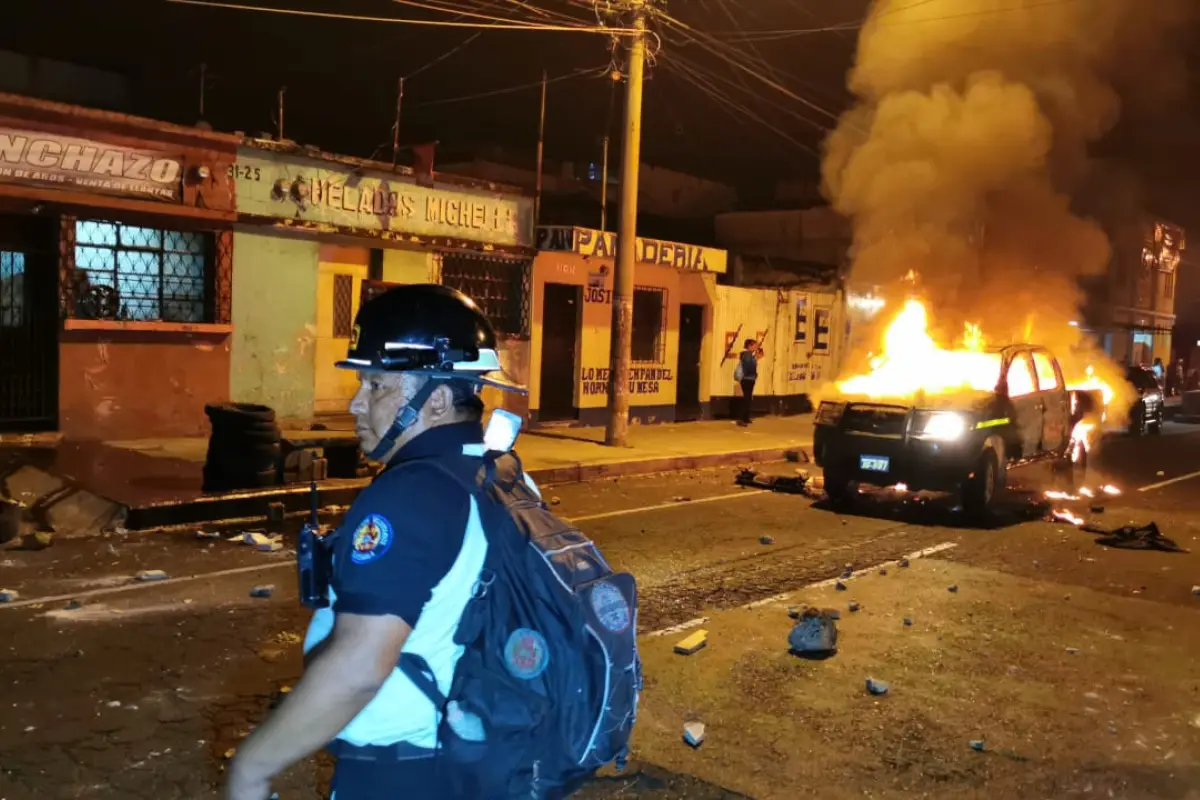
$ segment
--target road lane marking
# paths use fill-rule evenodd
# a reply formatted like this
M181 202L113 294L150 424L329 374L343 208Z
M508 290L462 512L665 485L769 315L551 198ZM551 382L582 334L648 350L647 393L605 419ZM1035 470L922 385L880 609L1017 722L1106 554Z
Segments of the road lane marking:
M0 610L25 607L41 604L97 597L190 582L204 578L213 578L287 566L295 567L295 560L289 560L261 565L233 568L153 582L140 582L114 587L108 587L73 593L41 597L0 604ZM564 521L572 524L594 520L666 509L685 508L694 504L719 501L771 493L765 490L747 489L739 492L684 501L678 501L569 518L563 517Z
M749 610L786 600L798 592L831 586L844 578L838 577L811 583L801 587L738 606L741 610ZM708 623L709 617L699 617L689 621L642 635L649 638L673 634ZM944 542L904 555L909 561L931 556L957 547L957 542ZM851 577L858 577L885 568L899 565L900 559L880 563L852 572Z
M207 578L214 578L277 568L285 566L294 567L296 562L289 560L222 570L157 581L132 583L122 586L102 588L73 593L40 597L0 604L0 610L25 607L41 604L74 600L116 594L185 583Z
M605 512L577 517L562 517L565 522L574 523L667 509L685 508L700 503L713 502L771 493L765 490L755 489L748 489L740 492L699 498L685 501L675 501L649 506Z
M1141 492L1145 492L1161 488L1181 482L1195 478L1200 477L1200 471L1197 471L1179 476L1138 488L1137 491Z

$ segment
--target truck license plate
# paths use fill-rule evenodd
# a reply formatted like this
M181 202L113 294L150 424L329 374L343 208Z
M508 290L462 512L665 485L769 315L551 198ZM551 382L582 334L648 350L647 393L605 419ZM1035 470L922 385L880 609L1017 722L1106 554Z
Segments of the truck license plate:
M864 455L860 457L860 468L865 471L878 472L887 472L889 469L890 458L883 456L870 456Z

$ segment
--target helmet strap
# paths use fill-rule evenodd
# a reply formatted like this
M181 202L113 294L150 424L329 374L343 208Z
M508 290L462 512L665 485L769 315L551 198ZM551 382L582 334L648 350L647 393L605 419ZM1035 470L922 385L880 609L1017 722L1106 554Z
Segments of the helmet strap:
M397 413L396 417L385 434L377 445L367 456L370 460L381 461L387 456L400 436L418 420L421 410L441 381L431 376L420 388L408 402Z

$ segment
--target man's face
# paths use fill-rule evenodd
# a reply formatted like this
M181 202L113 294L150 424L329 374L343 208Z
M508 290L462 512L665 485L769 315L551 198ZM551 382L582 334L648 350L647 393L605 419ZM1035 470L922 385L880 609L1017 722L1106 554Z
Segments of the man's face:
M392 373L359 371L360 385L350 404L349 411L355 416L356 432L363 452L370 454L386 434L400 411L409 401L420 385L419 379L408 373ZM421 428L419 423L405 431L396 442L401 444L414 436L413 428Z
M362 452L371 454L389 430L399 413L424 384L426 378L412 373L391 373L368 371L359 371L360 386L350 404L349 411L355 416L356 430ZM386 462L403 445L427 429L451 420L453 413L453 397L447 386L439 386L428 398L419 412L416 422L404 430L388 453L379 459Z

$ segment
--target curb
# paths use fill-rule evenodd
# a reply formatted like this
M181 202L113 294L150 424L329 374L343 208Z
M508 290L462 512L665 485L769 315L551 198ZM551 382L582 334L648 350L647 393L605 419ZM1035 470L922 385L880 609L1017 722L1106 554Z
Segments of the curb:
M308 485L298 484L264 490L252 490L128 508L124 527L133 532L181 526L211 524L232 520L252 524L268 519L268 504L282 504L285 516L307 515L311 507L311 491ZM641 459L597 464L577 464L528 470L528 475L539 484L580 483L598 479L786 460L789 453L802 452L801 462L811 461L809 443L792 446L699 455ZM318 508L350 505L371 479L335 479L318 484Z

